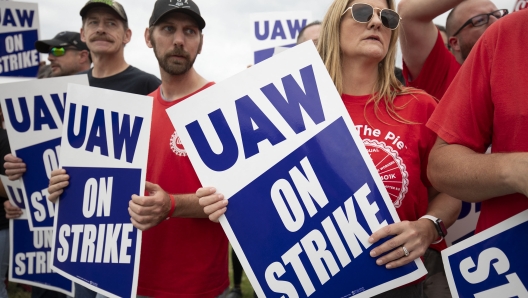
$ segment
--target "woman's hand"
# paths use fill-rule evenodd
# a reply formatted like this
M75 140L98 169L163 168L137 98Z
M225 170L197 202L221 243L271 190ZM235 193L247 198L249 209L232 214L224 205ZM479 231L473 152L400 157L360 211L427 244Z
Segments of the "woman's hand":
M384 227L372 234L368 241L372 244L388 236L394 235L395 236L370 252L371 257L377 257L383 254L387 253L375 261L379 265L385 265L387 269L393 269L405 265L422 256L430 245L437 237L437 232L433 223L427 219L420 219L416 221L406 221L389 225ZM404 247L409 253L406 257Z
M26 171L26 165L23 161L22 159L18 158L11 154L7 154L4 158L5 164L4 162L5 173L9 180L13 181L19 179Z
M206 188L201 188L197 190L196 194L198 197L200 206L204 207L204 213L208 215L209 219L214 222L218 222L220 217L225 213L227 209L228 201L224 198L223 194L216 193L216 189L213 187L204 187Z
M48 200L54 203L56 202L59 196L63 193L63 189L69 185L69 175L67 175L66 170L62 169L58 169L51 172L51 177L49 182L48 193L49 193Z
M10 201L5 201L4 203L4 207L6 214L6 218L9 219L15 219L20 217L23 213L21 209L11 204Z

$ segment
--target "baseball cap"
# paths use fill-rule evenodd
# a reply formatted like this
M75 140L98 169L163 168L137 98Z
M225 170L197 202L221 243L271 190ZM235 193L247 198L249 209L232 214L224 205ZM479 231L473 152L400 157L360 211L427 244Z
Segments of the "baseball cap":
M205 20L201 16L200 11L197 5L194 1L190 0L157 0L155 4L153 12L149 22L149 27L153 26L166 14L172 11L175 11L187 14L196 20L199 28L202 29L206 26Z
M35 47L38 52L45 53L49 52L50 47L60 47L73 46L80 50L89 50L85 43L81 40L80 36L81 35L77 32L64 31L57 34L53 39L47 40L40 40L35 42Z
M111 0L89 0L81 10L80 15L84 18L90 9L97 6L107 6L111 8L126 22L128 22L128 19L125 11L123 7L119 2Z

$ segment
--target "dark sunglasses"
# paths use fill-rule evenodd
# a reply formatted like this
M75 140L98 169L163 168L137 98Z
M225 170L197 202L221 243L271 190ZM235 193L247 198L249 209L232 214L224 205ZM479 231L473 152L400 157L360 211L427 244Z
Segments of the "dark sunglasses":
M49 54L55 56L55 57L59 57L64 56L67 50L72 50L79 51L78 49L74 48L56 47L54 47L49 50Z
M389 9L385 9L375 8L369 4L361 3L355 3L349 7L343 12L341 16L342 16L349 10L351 10L351 14L353 19L357 22L362 23L367 23L371 20L375 10L379 10L379 17L385 27L389 29L394 30L398 28L401 18L397 12L393 10Z
M475 27L477 27L485 25L489 23L489 20L490 16L494 16L497 20L504 16L508 14L508 9L502 9L500 10L494 11L490 13L478 15L470 19L461 26L460 29L456 31L457 32L451 36L456 36L457 34L461 32L461 30L470 24L471 24Z

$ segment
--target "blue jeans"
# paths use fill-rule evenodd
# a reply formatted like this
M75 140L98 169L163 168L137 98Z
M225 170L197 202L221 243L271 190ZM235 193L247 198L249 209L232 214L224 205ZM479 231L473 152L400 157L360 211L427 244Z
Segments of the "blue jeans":
M8 268L9 262L9 229L0 230L0 298L7 298L8 296L7 291L5 285L5 279Z

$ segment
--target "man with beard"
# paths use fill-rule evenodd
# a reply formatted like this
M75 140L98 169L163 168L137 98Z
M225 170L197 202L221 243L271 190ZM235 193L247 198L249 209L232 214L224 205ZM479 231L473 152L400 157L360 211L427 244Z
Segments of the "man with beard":
M35 43L35 47L38 52L48 54L48 59L50 63L51 72L50 77L56 77L72 75L89 70L91 65L90 55L89 50L85 43L81 41L80 34L76 32L64 31L57 34L53 39L47 40L40 40Z
M185 0L174 3L170 0L157 0L145 34L145 39L148 46L153 49L159 63L162 83L158 89L149 95L154 98L153 112L147 171L146 196L133 196L129 204L129 211L132 222L136 228L143 230L141 256L138 286L138 295L152 297L175 297L196 298L225 297L229 286L228 269L228 241L220 225L210 222L199 203L195 193L201 186L198 178L165 110L213 84L199 75L192 66L197 56L201 51L203 42L202 29L206 26L197 5L191 0ZM63 169L53 171L48 191L50 200L55 201L70 180Z
M424 90L438 99L441 99L474 45L487 28L497 20L509 12L505 9L498 10L494 4L489 0L401 0L398 6L398 10L403 20L401 24L402 28L400 39L404 63L404 75L408 85ZM433 23L433 19L446 12L453 7L448 17L446 23L448 42L451 49L451 53L446 48L439 31Z

